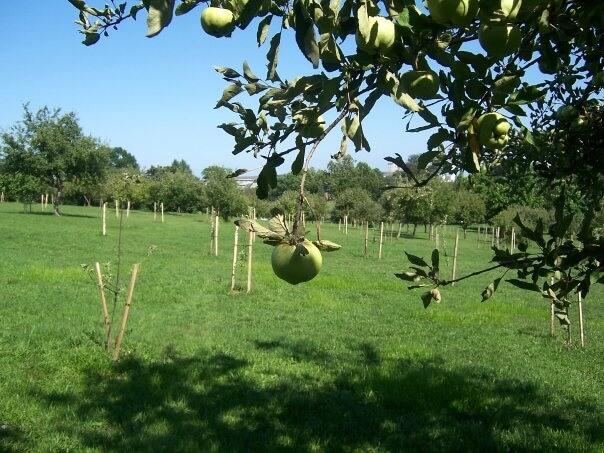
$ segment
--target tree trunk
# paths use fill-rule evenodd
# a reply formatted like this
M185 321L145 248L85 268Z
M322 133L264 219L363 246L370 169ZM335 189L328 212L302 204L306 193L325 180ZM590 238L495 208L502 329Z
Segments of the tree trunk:
M53 205L54 215L59 216L61 215L60 210L60 205L62 196L62 192L59 188L59 190L57 190L56 194L53 198Z
M412 235L415 237L416 234L417 224L413 224L413 230Z

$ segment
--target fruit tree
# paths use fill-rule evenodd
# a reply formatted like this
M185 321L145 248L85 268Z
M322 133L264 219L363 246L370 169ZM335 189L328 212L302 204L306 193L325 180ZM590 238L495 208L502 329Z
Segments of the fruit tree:
M497 266L517 272L516 285L542 292L563 307L571 291L580 290L586 296L591 281L603 282L599 275L604 260L602 239L594 237L592 222L604 189L602 146L602 88L604 84L604 2L597 0L375 0L182 0L147 0L131 5L114 2L99 9L81 0L69 0L79 11L78 22L86 45L91 45L126 21L146 12L149 38L171 25L175 15L199 14L208 39L228 35L251 26L257 27L258 45L267 45L267 74L259 78L245 62L241 72L231 68L215 67L227 84L217 105L231 111L238 120L218 126L234 138L233 154L248 152L266 160L258 178L257 196L263 199L276 184L277 168L289 161L293 174L300 174L300 189L292 236L302 242L301 216L306 172L318 145L328 133L341 133L341 148L333 158L344 156L350 143L355 150L371 150L362 124L378 100L385 97L401 107L403 134L432 130L419 163L420 170L431 169L423 175L414 174L400 155L385 157L405 171L413 186L423 187L439 173L488 172L510 159L526 162L561 191L554 223L546 230L543 224L533 229L520 225L523 236L536 242L538 253L496 251ZM282 40L291 35L310 64L308 73L287 81L279 76L279 51ZM568 240L567 229L572 219L564 207L564 186L578 186L588 203L579 244ZM418 258L410 258L417 269L398 276L412 281L425 280L436 287L451 283L439 277L437 256L431 265ZM531 150L525 155L505 152L512 129ZM251 108L233 99L245 90L256 108ZM487 299L497 288L495 282L484 291ZM557 278L553 286L546 277L553 272ZM583 180L583 170L589 171L590 184Z

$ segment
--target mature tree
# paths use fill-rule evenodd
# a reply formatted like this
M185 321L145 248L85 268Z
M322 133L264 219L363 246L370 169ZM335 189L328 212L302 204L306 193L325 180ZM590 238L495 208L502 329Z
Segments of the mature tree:
M173 172L162 172L162 176L151 181L150 192L151 199L159 202L163 202L166 210L174 212L194 212L200 209L205 200L205 193L203 184L199 179L190 173L181 171ZM116 194L119 199L123 199L127 196L131 196L130 191L132 188L130 179L125 179L125 185L118 185L119 192Z
M292 172L301 175L293 239L299 240L303 234L299 226L304 199L305 174L319 142L341 123L342 138L338 158L346 154L349 143L357 150L371 150L363 131L363 123L380 97L389 97L404 110L405 132L433 130L417 169L435 168L423 178L412 172L400 155L387 157L407 174L413 185L421 187L438 173L466 171L473 173L499 165L512 127L516 127L523 140L534 149L530 155L513 157L535 163L537 170L552 183L579 178L584 167L596 173L589 175L601 184L604 168L601 164L602 120L601 110L604 60L604 1L549 0L516 2L493 0L463 0L465 8L447 9L448 2L430 1L428 11L420 0L386 1L383 6L372 0L344 0L340 2L320 2L313 0L281 0L238 2L225 1L216 3L233 19L211 28L204 22L204 30L215 36L230 36L236 28L245 29L258 17L258 44L268 41L268 72L263 80L245 62L242 72L223 67L216 68L228 84L217 104L239 117L236 121L219 126L235 139L234 153L247 152L266 160L258 179L257 195L263 199L276 184L277 169L292 155ZM592 274L599 272L604 261L604 244L587 235L581 235L581 246L565 244L557 239L568 222L563 195L557 205L555 223L550 226L553 242L545 242L539 231L532 231L541 253L501 261L500 267L513 266L521 279L536 276L537 281L550 271L562 273L564 283L552 288L546 280L542 288L555 302L566 301L570 291L578 288L586 296ZM145 1L128 8L126 4L93 8L83 0L69 0L80 12L79 22L86 46L92 44L143 9L148 9L147 36L155 36L171 23L175 5L174 0ZM282 36L292 32L300 50L317 71L288 81L278 75L278 57ZM584 217L584 224L591 224L603 194L584 183L586 198L591 198L591 207ZM176 15L190 13L202 0L187 0L176 6ZM259 109L246 108L241 99L232 99L245 91L257 100ZM450 284L432 272L428 278L437 287ZM573 260L550 260L551 255L573 255ZM552 115L559 107L572 106L572 112ZM496 285L492 284L486 293L489 298ZM279 22L271 35L271 21Z
M465 239L467 230L470 225L483 222L486 214L486 207L484 199L481 195L463 189L458 191L455 195L453 206L453 220L462 226Z
M126 150L120 147L114 147L109 150L109 156L110 166L117 169L123 169L125 168L139 170L139 165L134 155L133 155Z
M373 200L369 192L361 188L348 188L335 197L335 205L332 214L332 220L341 220L344 216L348 216L349 220L354 220L376 222L382 218L383 212L379 203Z
M207 207L212 207L218 210L221 216L225 219L247 213L248 207L244 194L237 186L234 180L228 177L233 172L229 169L218 166L210 166L203 170L202 177L204 192L204 202Z
M60 216L60 207L65 183L83 179L102 179L108 163L107 149L96 140L83 134L74 113L62 114L59 109L51 110L45 106L34 113L25 105L22 120L13 125L11 129L1 135L2 145L0 152L3 159L3 171L13 174L19 173L37 178L54 191L54 213Z

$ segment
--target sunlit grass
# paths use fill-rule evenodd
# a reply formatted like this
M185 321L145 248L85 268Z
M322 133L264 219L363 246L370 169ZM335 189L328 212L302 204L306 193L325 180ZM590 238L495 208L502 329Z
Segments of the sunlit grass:
M425 310L418 296L392 275L407 268L403 250L428 258L431 244L420 227L416 236L385 241L382 260L377 260L377 243L370 232L370 257L363 258L363 230L351 228L347 237L333 225L322 225L323 237L343 245L342 250L324 255L324 268L313 282L292 287L273 276L270 265L271 248L258 241L254 247L253 290L229 294L233 226L224 222L220 229L220 256L212 257L209 252L209 225L204 215L166 215L166 223L154 222L152 213L134 212L124 222L121 278L124 285L133 262L142 262L120 364L113 364L101 346L103 335L98 290L80 265L109 262L116 273L117 219L109 215L108 237L101 237L99 208L65 207L65 217L21 213L21 205L0 203L0 450L171 450L347 450L380 451L413 450L604 450L604 349L602 291L596 288L586 303L587 349L578 348L576 326L572 346L561 329L550 339L547 300L503 284L493 299L480 304L480 292L498 273L492 273L443 290L443 302ZM460 274L487 265L489 244L477 244L474 231L460 243ZM450 272L454 233L452 226L447 233L443 272ZM238 286L245 287L245 266L238 267ZM121 315L121 301L115 312L116 323ZM573 306L572 321L578 320Z

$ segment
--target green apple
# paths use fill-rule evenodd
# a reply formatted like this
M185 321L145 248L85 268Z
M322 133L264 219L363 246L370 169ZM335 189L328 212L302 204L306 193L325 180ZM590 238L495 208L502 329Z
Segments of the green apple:
M480 44L489 56L499 59L511 54L518 50L520 46L522 37L519 28L514 25L509 25L497 23L488 23L480 25L478 36Z
M390 20L383 17L369 17L369 36L363 36L358 29L355 37L358 48L371 55L379 53L382 54L389 50L394 45L395 39L395 24Z
M479 8L479 0L427 0L427 4L431 17L438 23L445 25L466 26L470 24L477 15Z
M233 13L229 10L216 7L208 7L203 10L201 14L201 25L204 31L212 36L219 37L229 36L234 28L235 22Z
M318 274L322 266L322 255L318 248L310 241L306 239L301 243L308 253L305 254L294 245L285 243L275 246L272 253L271 262L274 273L278 277L293 285L311 280Z
M578 117L578 111L574 106L570 105L565 105L556 110L555 116L560 122L567 123L574 120Z
M439 79L437 74L432 71L427 71L414 70L403 73L401 77L401 83L406 92L412 96L412 97L425 100L432 99L437 95L439 88Z
M521 8L523 0L483 0L480 6L479 16L484 20L494 20L498 19L508 23L515 20Z
M478 141L484 146L490 149L499 149L503 147L507 144L509 138L508 133L511 127L510 123L503 116L496 112L491 112L484 114L478 118L477 123Z
M322 116L320 114L315 121L305 122L299 122L299 131L301 136L305 138L310 138L310 139L319 137L323 133L325 129L325 122Z

